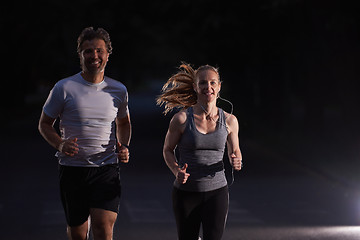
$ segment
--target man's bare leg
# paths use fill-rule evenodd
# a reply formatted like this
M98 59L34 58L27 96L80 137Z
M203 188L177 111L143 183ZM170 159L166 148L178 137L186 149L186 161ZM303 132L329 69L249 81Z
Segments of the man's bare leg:
M105 210L101 209L93 208L91 210L90 208L91 225L94 238L94 240L112 240L113 236L113 230L117 217L117 213L112 211Z
M87 221L81 225L73 227L68 226L67 229L67 233L70 240L88 240L89 236L89 225L90 221L89 220Z

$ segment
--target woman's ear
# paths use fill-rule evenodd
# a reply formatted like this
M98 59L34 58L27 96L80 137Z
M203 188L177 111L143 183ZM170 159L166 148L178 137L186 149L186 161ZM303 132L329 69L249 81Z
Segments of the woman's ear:
M221 81L219 81L219 91L217 95L217 98L221 97L220 96L221 86Z

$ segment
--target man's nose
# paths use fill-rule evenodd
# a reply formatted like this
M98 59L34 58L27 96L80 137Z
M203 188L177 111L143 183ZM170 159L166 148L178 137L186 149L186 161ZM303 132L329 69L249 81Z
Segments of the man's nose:
M96 50L92 51L91 52L91 57L96 58L98 57L98 54Z

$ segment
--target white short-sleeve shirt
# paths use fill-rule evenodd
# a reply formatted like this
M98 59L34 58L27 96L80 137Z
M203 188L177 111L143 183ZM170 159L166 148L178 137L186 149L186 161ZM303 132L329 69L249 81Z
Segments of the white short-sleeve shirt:
M62 139L71 139L76 138L79 145L79 153L71 157L59 152L55 155L59 158L59 164L70 166L93 167L116 163L118 162L115 151L116 147L115 120L117 117L121 118L126 117L129 112L128 107L128 95L126 87L121 83L113 79L106 77L101 83L93 84L83 79L80 73L59 81L55 85L51 91L43 108L44 113L50 117L55 118L60 117L60 131Z

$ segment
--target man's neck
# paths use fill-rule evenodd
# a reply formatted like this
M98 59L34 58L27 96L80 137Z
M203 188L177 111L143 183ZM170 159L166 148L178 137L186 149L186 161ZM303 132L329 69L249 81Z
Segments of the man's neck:
M96 84L101 83L104 79L104 72L96 73L94 74L82 71L81 74L82 77L87 81L91 83Z

